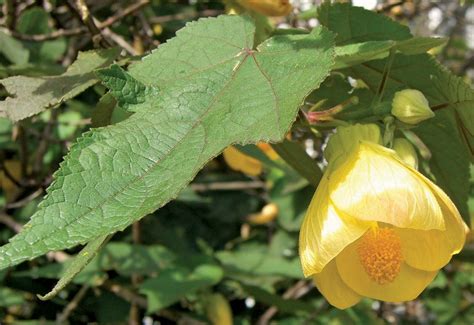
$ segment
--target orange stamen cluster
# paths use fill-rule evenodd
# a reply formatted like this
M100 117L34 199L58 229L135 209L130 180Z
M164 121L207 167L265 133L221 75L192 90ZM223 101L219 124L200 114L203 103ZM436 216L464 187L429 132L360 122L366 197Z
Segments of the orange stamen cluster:
M400 272L402 261L401 243L400 238L394 230L389 228L378 228L367 232L361 239L358 245L357 250L361 263L369 277L374 281L381 285L387 284L393 282Z

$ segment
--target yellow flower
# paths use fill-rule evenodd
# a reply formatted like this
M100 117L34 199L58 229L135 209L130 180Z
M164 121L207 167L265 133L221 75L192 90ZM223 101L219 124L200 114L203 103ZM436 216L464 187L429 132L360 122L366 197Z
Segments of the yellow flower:
M257 147L267 155L271 160L275 160L279 158L278 154L276 152L272 147L270 144L262 142L261 142L257 144Z
M380 131L375 124L339 127L328 143L325 155L329 163L326 171L311 202L301 228L299 248L304 275L313 277L316 286L331 304L341 309L350 307L365 297L391 302L399 302L415 299L433 279L439 270L449 262L452 255L459 252L464 244L467 228L450 198L437 186L404 161L392 150L380 145Z
M231 146L226 148L223 152L223 156L225 161L230 168L234 170L239 171L251 176L255 176L259 175L262 171L262 164L260 161L245 154L240 151L233 146Z
M224 159L231 169L242 172L245 174L252 176L256 176L262 173L263 169L262 163L258 160L240 151L233 146L229 146L223 151L223 155ZM260 150L264 152L271 160L275 160L279 158L278 154L272 149L271 145L262 142L257 144Z
M206 313L208 318L213 325L233 325L233 317L232 310L226 298L220 294L216 293L208 296L205 305Z
M292 7L288 0L238 0L239 4L248 10L252 10L264 15L271 16L283 16L287 15L292 11Z
M21 193L21 188L18 187L16 183L11 180L10 176L11 177L18 181L21 179L22 175L21 162L17 160L5 160L4 163L4 167L9 173L10 177L8 177L3 170L0 170L0 188L2 188L5 194L6 202L13 202Z
M247 221L254 225L266 224L276 219L278 215L279 211L279 210L278 206L274 203L267 203L262 209L259 213L251 214L247 217Z

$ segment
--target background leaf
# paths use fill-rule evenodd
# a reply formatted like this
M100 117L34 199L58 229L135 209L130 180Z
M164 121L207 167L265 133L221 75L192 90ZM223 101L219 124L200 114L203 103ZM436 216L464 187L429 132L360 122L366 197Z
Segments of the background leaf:
M190 272L186 270L178 268L163 272L155 278L150 278L140 285L140 291L146 295L148 299L148 312L150 313L161 309L174 303L186 295L194 292L201 288L213 285L220 281L223 275L222 269L215 265L202 264L198 266Z
M110 64L119 54L119 49L111 49L109 50L92 51L80 53L78 59L68 69L65 73L59 76L41 77L36 77L16 76L7 78L0 81L12 97L7 97L4 101L0 101L0 117L7 117L13 121L18 121L41 112L48 108L56 106L65 101L77 95L99 81L93 72L96 69Z
M330 30L336 33L336 42L337 46L372 41L399 40L405 40L411 38L411 34L408 27L401 25L385 16L377 14L371 11L358 7L354 7L348 3L340 3L332 5L327 2L319 7L317 15L318 19L322 25L326 26Z
M354 43L336 47L336 60L335 69L339 69L359 64L365 62L387 57L391 51L408 55L426 53L428 50L446 43L446 39L440 38L414 37L409 39L401 41L394 41L390 40L380 41L370 41L359 43Z
M0 31L0 44L3 44L0 48L0 53L4 55L10 62L17 64L27 64L29 57L29 51L24 47L22 43L10 36Z
M18 20L17 27L17 31L24 34L29 35L46 34L52 32L53 30L49 23L50 16L43 8L35 7L30 9L23 11ZM59 38L42 42L23 41L24 45L31 51L30 61L37 62L42 62L46 61L53 62L59 59L66 50L66 40L63 38Z

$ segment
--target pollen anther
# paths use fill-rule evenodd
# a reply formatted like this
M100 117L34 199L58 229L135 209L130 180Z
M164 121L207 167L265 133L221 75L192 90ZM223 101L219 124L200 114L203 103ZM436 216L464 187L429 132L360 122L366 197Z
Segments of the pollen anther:
M400 238L394 230L389 228L375 228L377 229L370 230L362 237L358 245L357 250L361 264L370 278L374 281L381 285L387 284L393 282L399 274L403 258L401 250L401 243Z

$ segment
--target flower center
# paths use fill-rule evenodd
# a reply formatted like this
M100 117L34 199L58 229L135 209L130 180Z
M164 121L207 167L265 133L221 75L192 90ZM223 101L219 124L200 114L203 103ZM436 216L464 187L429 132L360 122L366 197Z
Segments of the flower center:
M393 282L400 272L402 260L401 243L399 236L393 229L385 228L378 228L367 232L361 239L358 245L357 250L361 263L371 279L381 285L387 284Z

